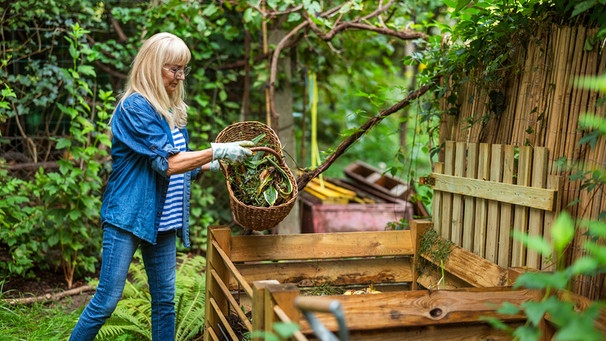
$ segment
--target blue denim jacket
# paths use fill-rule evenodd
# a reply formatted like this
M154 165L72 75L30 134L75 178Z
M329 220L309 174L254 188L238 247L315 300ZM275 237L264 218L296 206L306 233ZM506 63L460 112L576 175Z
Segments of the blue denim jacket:
M169 180L166 174L168 169L168 157L179 152L174 146L171 130L167 122L142 95L135 93L126 98L115 111L111 123L112 135L113 133L111 154L113 161L112 169L104 195L101 210L101 225L110 224L128 231L145 241L155 244L158 228ZM185 173L185 178L183 228L178 231L185 247L190 247L189 229L190 181L198 174L198 169ZM187 145L189 138L186 128L181 130Z

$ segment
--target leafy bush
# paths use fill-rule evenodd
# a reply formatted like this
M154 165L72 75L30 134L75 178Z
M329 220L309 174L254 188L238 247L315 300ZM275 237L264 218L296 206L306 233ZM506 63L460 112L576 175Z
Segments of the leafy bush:
M100 90L98 96L101 102L92 109L87 101L88 96L95 98L86 77L95 77L94 69L87 63L94 60L91 50L82 42L87 31L76 24L67 36L73 61L71 68L60 68L68 85L66 88L71 97L69 106L57 104L59 108L70 120L68 135L57 139L56 149L62 151L62 156L58 162L59 172L47 172L41 167L34 179L28 181L10 177L5 169L1 171L0 176L9 186L4 187L2 205L5 229L0 232L0 242L7 245L12 258L5 268L12 275L32 276L34 266L42 269L56 267L61 268L69 288L77 272L94 272L98 254L94 251L100 248L100 233L99 222L100 194L103 183L101 175L103 168L103 158L107 156L106 148L110 143L106 132L111 102L115 100L110 91Z

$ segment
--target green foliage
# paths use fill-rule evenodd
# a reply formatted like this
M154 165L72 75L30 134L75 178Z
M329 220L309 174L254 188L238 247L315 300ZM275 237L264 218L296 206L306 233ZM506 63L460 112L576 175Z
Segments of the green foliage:
M100 194L103 180L100 175L103 165L101 159L108 154L104 148L110 145L105 131L111 103L114 99L109 91L100 90L98 96L101 101L93 110L87 100L94 95L86 79L96 75L88 63L94 60L92 53L82 42L87 31L75 24L66 37L73 62L69 68L60 68L65 84L65 89L70 95L70 105L57 104L57 108L70 120L68 135L57 139L56 149L62 151L58 172L46 172L41 168L34 178L28 181L13 178L4 170L0 171L0 176L8 186L3 187L3 198L0 210L5 228L0 233L0 241L8 246L12 259L5 268L11 275L31 276L34 265L40 268L58 267L62 269L67 282L70 287L76 273L94 272L98 256L93 250L98 250L100 243L100 231L98 220L100 205Z
M267 341L274 341L289 340L296 332L300 330L300 326L294 323L277 322L272 325L272 331L255 331L251 333L247 333L245 336L246 341L252 338L261 338Z
M5 303L0 303L0 338L4 341L38 340L53 341L63 341L68 339L70 332L74 325L74 321L77 320L79 312L70 309L62 305L43 303L37 303L30 305L18 305L10 306ZM72 299L68 298L67 303Z
M604 301L594 301L587 307L581 311L576 308L573 302L566 299L566 295L556 296L557 292L570 289L570 285L574 279L583 276L593 277L603 275L606 264L606 247L604 242L606 237L606 225L603 212L596 220L573 220L565 210L558 217L551 227L551 242L524 234L517 234L513 236L519 239L529 248L537 251L544 256L550 256L556 260L556 272L528 272L520 275L514 284L514 288L528 288L542 290L545 294L541 302L526 302L518 306L511 304L504 304L499 312L506 314L526 313L527 321L525 325L514 330L508 329L513 336L521 340L535 340L540 338L541 324L545 315L549 315L556 328L554 340L603 340L606 335L594 326L600 311L606 307ZM584 190L602 193L606 182L606 169L593 169L588 176L582 172L571 172L570 181L582 181ZM565 253L576 235L585 234L588 239L581 245L584 256L576 259L571 265L565 267ZM606 132L600 129L605 125L606 120L589 115L590 119L581 120L581 128L597 131L596 138L605 138ZM589 87L606 92L606 80L603 76L585 83ZM494 326L504 328L502 323L489 319Z
M126 284L122 298L114 312L101 329L98 336L99 340L115 340L121 336L126 340L151 340L151 299L147 285L147 279L139 251L136 253L136 259L131 265L129 271L129 279ZM176 310L176 332L175 341L181 341L192 340L200 336L203 331L205 302L205 277L203 273L205 265L205 258L198 256L189 256L185 254L180 254L177 259L176 296L175 302Z

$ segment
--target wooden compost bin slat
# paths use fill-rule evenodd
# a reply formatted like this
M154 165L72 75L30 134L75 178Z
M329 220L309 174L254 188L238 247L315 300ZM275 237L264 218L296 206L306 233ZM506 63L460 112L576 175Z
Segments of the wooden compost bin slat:
M361 283L400 283L413 281L411 257L395 257L393 258L363 259L331 260L327 261L316 260L293 263L274 262L270 263L239 264L238 269L242 275L249 283L270 278L277 280L281 283L294 283L303 286L340 285L351 285ZM235 289L238 282L234 279L230 283L230 288Z
M287 235L272 235L270 239L265 236L233 236L231 242L231 249L230 258L234 263L241 262L249 262L273 260L292 260L325 259L356 257L366 257L412 255L414 251L413 240L409 233L401 233L401 231L382 231L381 233L369 232L330 233Z
M393 278L376 276L392 265L402 269L397 281L411 278L416 284L415 261L404 262L405 255L381 257L373 256L365 259L361 253L368 249L382 250L381 245L391 245L387 239L411 240L412 252L409 257L414 258L419 249L419 237L432 226L431 221L414 221L410 223L411 231L348 233L319 238L312 235L302 239L298 236L232 236L228 228L210 227L207 273L205 340L239 340L243 332L271 330L276 321L297 323L303 329L291 338L300 341L315 340L312 331L295 304L295 299L304 295L301 288L337 278L348 278L344 283L368 285L369 278L379 278L385 282L378 283L388 289ZM385 290L377 294L355 295L328 295L317 298L339 300L342 305L351 340L377 341L402 340L510 340L510 335L494 328L480 319L484 317L495 317L514 329L526 321L522 315L499 315L496 310L505 302L517 304L530 300L538 301L544 298L544 292L522 289L515 290L500 286L509 284L522 272L500 267L458 246L453 246L448 261L441 264L443 273L456 280L461 287L441 285L435 290ZM272 244L277 251L280 247L270 242L291 238L304 245L318 243L322 245L328 240L345 242L352 248L362 250L358 253L345 251L347 257L341 258L334 252L329 253L336 259L313 259L317 248L311 247L303 249L308 259L303 261L302 255L292 261L264 259L257 254L267 254L266 248ZM589 304L589 300L562 291L559 297L566 297L582 312ZM232 262L231 258L236 246L249 248L246 253L253 262ZM315 314L325 326L334 331L338 328L333 316L319 313ZM549 340L555 331L546 315L540 340ZM294 279L293 274L300 274L310 282L282 283L271 276ZM603 330L606 319L602 312L598 320L599 328ZM349 238L351 234L369 237L361 240ZM319 275L327 278L319 279L313 276ZM280 256L284 251L272 253ZM235 327L234 319L240 320ZM425 259L435 262L422 254Z
M420 290L361 295L337 296L321 296L316 298L329 301L336 299L340 301L345 312L345 321L350 330L365 330L445 325L454 324L478 323L483 317L496 317L506 322L513 321L519 322L525 319L524 314L508 315L501 315L495 311L502 303L507 302L517 305L527 301L536 301L541 299L543 295L539 290L513 290L507 287L500 288L472 288L452 290ZM330 330L334 331L338 330L338 325L334 317L327 313L316 313L317 319ZM265 288L274 295L278 296L285 291L290 291L283 285L269 285ZM300 316L288 316L301 325L303 333L311 333L310 325ZM278 305L285 311L296 311L293 301L282 300Z

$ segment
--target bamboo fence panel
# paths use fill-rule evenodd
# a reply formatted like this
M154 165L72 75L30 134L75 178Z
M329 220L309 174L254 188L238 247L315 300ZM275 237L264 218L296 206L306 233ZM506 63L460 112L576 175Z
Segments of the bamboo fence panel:
M606 94L574 86L574 82L579 76L604 74L606 69L606 54L601 46L587 51L585 41L597 33L597 29L580 26L570 27L553 24L540 27L524 48L517 49L511 57L514 64L507 80L502 84L491 84L491 88L475 87L472 81L458 89L460 112L443 119L440 141L451 141L478 143L477 166L476 178L490 178L490 171L482 174L481 163L490 164L483 151L483 143L522 146L545 147L549 152L543 167L547 168L547 178L540 180L532 180L533 184L537 181L561 188L557 205L575 217L586 219L597 219L606 209L605 193L599 192L589 192L581 186L581 181L570 181L569 176L579 169L588 172L596 167L606 169L606 141L599 140L594 148L578 144L587 132L579 130L579 119L586 111L602 117L606 116L606 109L602 103ZM533 216L530 209L512 208L511 218L502 204L500 210L500 219L499 241L508 231L502 228L510 218L512 229L542 234L548 238L555 215L544 215L542 224L544 231L538 231L534 225L537 215L530 225L518 225ZM476 228L471 247L466 237L469 218L464 217L463 238L465 246L477 254L494 254L486 247L492 243L490 232L483 230L488 222L483 210L489 211L488 204L476 201L474 221ZM544 269L553 269L553 263L540 257L531 251L528 255L519 242L513 240L507 252L505 247L497 249L496 257L499 265L521 266L530 263ZM592 299L606 297L606 277L597 278L580 278L574 285L574 292ZM583 255L582 247L587 238L584 230L579 229L567 254L567 265ZM534 162L526 152L521 146L517 168L518 176L512 179L518 183L530 181L524 170ZM506 107L500 115L496 115L489 109L489 90L504 92ZM556 161L564 157L570 167L559 167ZM503 171L503 183L509 181L505 164ZM480 76L484 70L474 70L469 74Z

